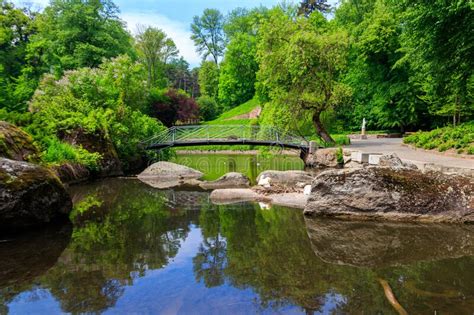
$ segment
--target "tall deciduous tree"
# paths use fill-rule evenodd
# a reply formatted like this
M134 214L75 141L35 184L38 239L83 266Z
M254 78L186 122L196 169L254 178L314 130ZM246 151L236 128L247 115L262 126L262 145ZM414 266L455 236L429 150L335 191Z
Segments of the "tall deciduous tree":
M28 54L33 58L40 58L44 71L54 71L59 74L65 70L83 67L96 67L101 63L103 58L111 58L123 54L134 55L130 33L126 32L124 23L118 16L119 11L116 5L110 0L96 0L92 1L72 0L52 0L50 4L39 17L37 21L38 33L32 36Z
M288 106L288 111L294 115L299 111L311 113L314 126L319 136L328 143L335 143L322 123L320 116L322 112L338 104L347 92L345 86L338 82L338 73L345 65L348 46L348 37L343 31L328 31L323 28L314 26L309 19L301 18L292 20L280 10L275 10L273 16L261 28L257 54L260 67L258 77L260 88L266 92L271 100L281 106Z
M167 37L163 31L157 28L138 26L138 33L136 37L136 45L139 55L148 69L148 84L150 87L155 86L159 78L159 74L164 75L164 65L166 65L168 61L178 55L178 50L172 39Z
M313 11L318 11L322 13L330 12L329 11L331 7L327 2L327 0L303 0L300 5L298 13L301 15L309 16Z
M191 26L192 35L191 38L194 42L198 52L204 60L209 56L212 56L213 61L218 65L219 59L223 55L225 47L225 38L223 30L224 18L222 14L217 9L205 9L202 16L194 16Z

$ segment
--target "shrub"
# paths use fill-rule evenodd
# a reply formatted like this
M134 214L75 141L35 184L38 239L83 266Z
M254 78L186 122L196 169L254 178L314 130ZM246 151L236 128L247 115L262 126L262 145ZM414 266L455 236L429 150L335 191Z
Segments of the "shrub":
M453 127L450 126L442 128L438 128L434 130L426 132L418 132L404 138L404 143L414 144L414 146L430 150L432 149L436 149L441 152L451 149L455 149L458 153L466 151L469 152L469 148L474 144L474 122L469 122Z
M185 122L189 120L195 120L199 118L199 108L194 99L190 97L182 90L168 89L163 89L159 90L152 90L150 97L150 108L149 112L151 116L160 120L165 126L170 127L174 125L178 121Z
M78 163L84 165L88 168L92 170L97 170L99 166L99 162L102 156L98 153L91 153L85 149L81 147L77 147L61 141L58 138L54 137L48 140L49 144L47 147L46 151L43 152L42 159L44 162L54 164L61 164L67 162Z

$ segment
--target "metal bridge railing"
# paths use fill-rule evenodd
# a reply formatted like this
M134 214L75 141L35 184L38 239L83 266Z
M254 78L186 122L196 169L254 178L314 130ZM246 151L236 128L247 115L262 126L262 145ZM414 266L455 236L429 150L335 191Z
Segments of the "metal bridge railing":
M192 126L178 126L172 127L143 142L142 145L149 146L156 144L167 144L172 145L181 142L188 142L208 140L219 140L224 142L232 140L253 141L268 141L278 143L296 145L308 145L308 141L302 137L286 132L282 132L275 127L265 126L226 125L194 125Z

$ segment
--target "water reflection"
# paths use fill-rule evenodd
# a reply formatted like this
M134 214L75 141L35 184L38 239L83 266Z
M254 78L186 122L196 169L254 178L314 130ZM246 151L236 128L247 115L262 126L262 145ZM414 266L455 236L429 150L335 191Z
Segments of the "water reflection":
M74 188L75 211L73 215L74 229L49 239L45 244L24 243L25 252L11 261L25 261L30 277L17 276L22 272L4 274L0 283L0 312L25 313L178 313L225 314L274 313L394 313L380 284L380 279L386 280L403 306L411 313L468 313L474 309L474 265L471 228L445 229L440 226L380 225L345 223L330 221L305 221L300 211L279 207L262 211L258 205L248 204L229 206L216 206L209 203L207 192L159 191L137 181L116 179ZM36 247L43 247L42 261L29 261L24 254ZM1 258L13 253L12 248L0 247Z

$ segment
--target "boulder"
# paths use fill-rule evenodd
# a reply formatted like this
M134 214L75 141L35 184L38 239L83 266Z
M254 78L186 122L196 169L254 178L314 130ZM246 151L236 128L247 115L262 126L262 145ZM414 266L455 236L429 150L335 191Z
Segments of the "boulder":
M305 222L309 238L315 254L327 263L342 265L350 265L360 267L384 267L411 264L422 261L433 261L451 258L469 257L474 255L474 226L465 224L460 225L425 223L375 222L321 218L310 218L306 217Z
M267 187L274 186L280 186L293 187L304 188L304 186L311 184L313 178L313 174L303 171L277 171L269 170L261 173L257 178L257 183L261 186Z
M138 179L147 179L151 178L162 179L172 181L172 180L189 179L198 179L205 175L201 172L186 166L181 165L169 162L161 161L151 165L138 175Z
M90 152L94 153L96 152L102 155L99 164L99 169L95 175L102 177L123 175L122 166L120 160L113 144L109 138L105 136L104 132L100 131L97 131L93 133L89 133L80 128L75 129L62 132L58 137L62 140L72 145L81 146Z
M379 160L378 166L380 167L389 168L397 170L405 169L410 170L414 170L418 169L418 167L412 163L404 162L394 153L386 155L382 155Z
M64 163L64 164L52 166L52 170L61 181L62 183L69 184L74 184L79 183L85 181L89 179L91 174L90 173L86 166L76 163Z
M338 167L337 154L338 148L326 148L322 149L317 149L313 154L307 154L304 158L305 165L310 167L321 168L334 168ZM349 156L345 157L345 162L348 162L350 158L349 152L344 152L345 155L349 153Z
M316 177L312 185L312 192L304 213L310 215L341 217L351 217L369 219L383 219L405 221L413 220L447 222L474 222L474 182L466 177L455 177L433 172L422 173L422 171L404 168L400 169L384 167L369 167L361 169L339 170L330 170L323 172Z
M224 175L218 179L214 181L208 182L204 182L200 184L200 187L207 190L214 189L237 188L246 188L250 187L250 179L246 176L240 173L235 172L231 172Z
M5 158L14 160L35 162L39 161L39 152L35 145L33 144L33 140L31 136L17 127L9 123L4 121L0 121L0 156Z
M72 207L71 199L62 184L52 171L38 165L25 162L0 158L0 231L4 232L11 231L32 226L45 224L60 218L66 218Z

